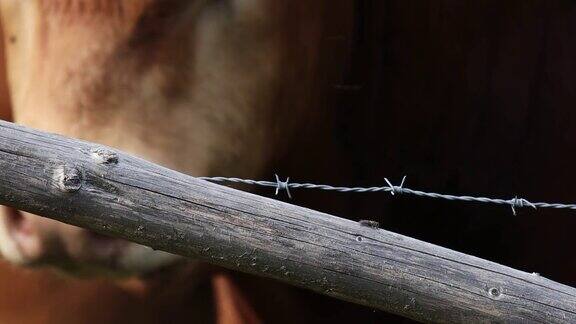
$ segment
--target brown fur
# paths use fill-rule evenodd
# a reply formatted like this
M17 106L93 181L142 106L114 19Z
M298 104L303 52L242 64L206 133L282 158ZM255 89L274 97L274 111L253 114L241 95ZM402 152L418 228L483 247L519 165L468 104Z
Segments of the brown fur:
M335 75L322 74L319 58L327 48L324 35L332 30L325 16L329 13L323 2L247 0L239 1L130 0L118 1L58 0L15 1L3 0L0 6L7 62L8 89L0 87L0 91L11 94L11 101L4 100L0 117L40 129L110 145L193 175L230 175L248 177L259 177L267 166L284 153L308 122L324 116L319 108L322 85ZM315 309L297 306L298 297L281 285L215 270L204 271L205 266L180 266L157 275L117 282L101 279L82 280L63 277L47 269L21 270L0 263L2 289L16 289L19 293L6 300L6 290L0 292L0 319L22 323L89 323L114 322L153 323L185 319L195 322L216 321L222 323L255 323L275 317L281 321L292 322ZM62 258L68 262L92 262L90 234L83 230L25 213L20 213L38 239L32 243L33 253L11 261L23 263L40 263ZM28 313L30 303L42 303ZM15 213L3 207L4 216ZM350 23L345 18L333 26Z

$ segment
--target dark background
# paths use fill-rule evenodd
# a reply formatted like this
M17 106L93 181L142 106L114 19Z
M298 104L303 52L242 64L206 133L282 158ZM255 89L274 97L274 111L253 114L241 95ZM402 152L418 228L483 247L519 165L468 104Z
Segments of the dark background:
M571 1L497 1L436 0L432 1L356 1L354 32L333 40L348 56L339 82L331 85L325 104L331 112L330 118L314 122L329 130L328 136L315 136L313 132L302 133L296 149L271 165L270 174L277 172L297 182L312 182L354 186L385 185L384 176L398 183L405 174L409 188L461 195L487 196L508 199L518 196L533 201L576 203L576 108L576 4ZM520 209L515 217L509 207L392 196L383 193L349 194L294 190L292 202L347 218L378 220L383 228L543 276L576 287L576 264L574 257L576 211ZM360 311L362 320L380 321L386 318L385 314Z

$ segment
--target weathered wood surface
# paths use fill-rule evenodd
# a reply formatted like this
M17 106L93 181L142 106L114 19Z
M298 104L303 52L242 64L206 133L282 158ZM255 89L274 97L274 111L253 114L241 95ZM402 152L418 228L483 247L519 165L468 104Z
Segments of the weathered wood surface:
M524 272L380 229L371 228L352 221L210 183L167 169L106 147L42 132L0 121L0 203L103 233L124 238L158 249L203 260L229 268L277 279L324 294L398 314L421 321L444 322L496 321L517 322L576 322L576 289Z

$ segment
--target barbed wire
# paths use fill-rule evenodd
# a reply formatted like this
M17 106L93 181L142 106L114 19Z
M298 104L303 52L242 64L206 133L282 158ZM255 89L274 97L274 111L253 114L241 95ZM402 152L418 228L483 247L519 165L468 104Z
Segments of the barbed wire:
M523 198L515 197L511 199L507 199L467 196L461 196L416 190L404 187L406 176L403 177L400 185L393 185L387 178L383 178L387 186L363 187L349 187L335 186L323 184L305 183L295 183L289 182L289 176L285 181L281 181L279 176L275 175L276 181L263 181L230 177L198 177L198 179L220 183L226 182L231 183L238 183L266 187L271 187L275 188L275 195L282 191L286 191L288 197L293 198L289 189L311 189L349 193L388 192L392 195L410 195L435 199L441 199L451 201L475 202L480 203L502 205L507 205L511 207L513 215L517 214L516 209L528 207L535 209L540 208L565 209L576 210L576 204L551 203L543 202L531 202Z

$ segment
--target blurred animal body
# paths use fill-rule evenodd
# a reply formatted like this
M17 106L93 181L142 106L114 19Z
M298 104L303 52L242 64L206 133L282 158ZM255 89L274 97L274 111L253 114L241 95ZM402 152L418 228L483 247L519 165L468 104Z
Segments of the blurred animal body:
M573 202L576 185L572 181L576 156L569 149L575 145L575 44L569 41L576 31L576 3L562 0L507 1L419 0L0 0L1 43L0 76L0 118L43 130L109 145L194 176L227 176L273 180L274 172L294 180L347 185L385 185L384 178L407 175L411 185L436 191ZM0 323L189 322L250 323L258 322L374 322L388 315L331 299L324 299L275 283L213 268L207 265L5 207L0 207L0 252L7 262L0 264ZM293 203L352 218L375 230L380 227L575 285L571 250L557 248L574 244L574 216L550 210L518 211L523 217L510 217L510 210L369 194L353 195L293 190ZM90 279L79 280L54 274L49 268L58 268Z
M323 2L248 0L209 1L205 0L1 0L0 5L3 40L1 118L39 129L108 145L191 175L231 175L247 177L260 176L268 162L286 147L297 126L314 112L305 108L315 76L317 58L321 42ZM125 321L128 317L115 310L116 305L148 305L153 316L135 316L130 322L153 322L186 314L201 322L209 318L232 323L261 321L230 276L199 263L132 243L106 236L6 207L0 207L0 250L5 260L16 265L32 267L52 266L83 276L106 275L136 277L117 285L103 279L76 281L51 274L45 270L29 271L3 266L26 300L40 299L50 307L19 313L15 304L1 312L19 322L78 322ZM83 315L92 295L102 294L97 303L108 305L102 316ZM170 308L162 304L160 297L143 298L147 291L173 298ZM32 293L22 281L36 284L43 292ZM55 305L64 300L66 294L78 301Z

